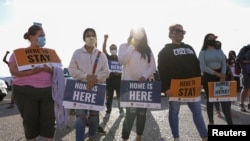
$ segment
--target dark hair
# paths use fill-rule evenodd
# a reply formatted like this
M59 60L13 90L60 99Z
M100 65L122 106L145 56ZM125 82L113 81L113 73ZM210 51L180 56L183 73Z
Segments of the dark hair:
M200 50L206 50L208 46L208 40L209 36L215 36L213 33L210 33L206 34L206 35L203 42L202 49ZM214 47L217 49L220 49L218 48Z
M83 33L83 41L85 41L85 37L87 33L87 32L92 31L95 35L96 38L96 33L94 29L92 28L86 28Z
M233 54L236 58L236 52L234 50L230 50L228 55L230 56L230 54Z
M151 50L148 44L147 36L144 28L140 28L136 31L141 31L144 35L142 39L140 41L137 48L136 49L140 54L141 52L141 57L144 59L146 59L146 56L149 64L151 60ZM131 31L133 34L133 30L132 32L131 30L130 35L128 39L130 39L132 35L131 36Z
M216 44L216 49L221 49L222 45L221 41L218 41L217 39Z
M117 48L118 47L114 44L111 44L110 47L114 46L115 47Z
M25 39L26 39L30 40L29 36L31 35L35 36L33 35L36 35L39 30L43 30L44 29L40 26L36 25L33 25L29 27L28 32L25 33L23 37Z

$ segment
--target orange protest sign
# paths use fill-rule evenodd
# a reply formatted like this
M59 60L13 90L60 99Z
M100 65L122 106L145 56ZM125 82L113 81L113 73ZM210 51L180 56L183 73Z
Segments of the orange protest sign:
M35 67L42 66L44 65L42 64L46 64L51 67L60 66L60 67L62 66L61 61L57 54L56 54L55 50L46 48L24 48L20 49L14 50L15 57L19 71L31 69Z
M169 101L189 102L191 102L200 101L201 85L201 77L192 77L194 78L182 79L172 79L171 82L170 91L171 91L173 95L170 98L169 96Z
M219 82L208 82L209 94L209 102L213 102L228 101L236 101L237 99L237 82L235 81L225 81L224 85Z

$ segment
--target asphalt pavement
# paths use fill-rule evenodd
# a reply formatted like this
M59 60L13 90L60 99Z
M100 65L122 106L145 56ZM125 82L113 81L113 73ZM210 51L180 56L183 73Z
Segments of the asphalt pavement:
M147 114L147 118L144 133L142 137L142 141L173 141L173 139L168 121L168 99L163 96L161 100L162 105L162 109L148 109ZM5 97L4 101L0 102L0 141L25 141L25 137L23 131L22 120L18 111L16 107L12 109L7 109L8 105L10 101L10 93ZM105 111L100 111L100 125L107 131L106 135L97 134L96 141L121 141L121 134L124 117L120 116L117 106L117 102L115 99L113 102L113 108L109 119L102 119L105 115ZM187 105L183 103L180 110L179 117L179 122L180 138L184 141L199 141L201 140L193 122L192 114ZM68 124L61 128L57 128L55 138L56 141L75 141L75 117L70 115L70 119ZM245 125L250 125L250 111L248 108L247 112L242 112L238 109L239 101L239 95L238 100L232 104L232 110L233 114L237 116L233 118L234 124ZM206 111L205 99L202 96L202 113L206 124L208 124L208 119ZM218 118L216 114L214 115L215 124L227 125L223 114L223 118ZM134 124L130 136L130 141L134 141L136 137L136 129ZM43 141L43 138L39 138L38 141ZM87 136L88 130L87 128L85 135Z

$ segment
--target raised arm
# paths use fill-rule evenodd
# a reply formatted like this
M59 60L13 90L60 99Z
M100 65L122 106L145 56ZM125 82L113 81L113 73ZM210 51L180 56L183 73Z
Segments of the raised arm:
M7 51L6 52L3 58L3 62L7 64L8 66L9 62L7 60L7 55L11 52Z
M106 33L104 36L103 48L102 49L105 54L108 55L108 53L106 49L108 36Z

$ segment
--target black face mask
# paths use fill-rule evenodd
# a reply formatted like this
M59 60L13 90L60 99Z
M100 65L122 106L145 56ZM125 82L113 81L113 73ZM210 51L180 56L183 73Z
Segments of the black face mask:
M214 46L216 46L216 41L214 40L207 40L207 45L212 46L216 47Z

